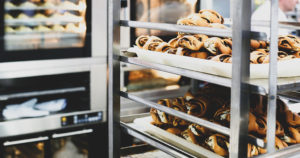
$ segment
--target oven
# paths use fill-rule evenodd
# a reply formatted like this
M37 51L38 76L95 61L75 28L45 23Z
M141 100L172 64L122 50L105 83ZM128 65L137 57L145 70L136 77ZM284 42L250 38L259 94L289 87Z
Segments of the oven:
M96 6L105 6L105 2L101 2L94 0L2 0L0 3L0 23L1 27L0 32L1 39L0 46L0 62L23 61L32 60L55 59L88 57L100 55L105 56L105 54L98 52L96 54L95 50L102 50L106 47L105 40L105 32L100 30L106 30L106 26L100 24L105 20L102 16L106 8L103 10L96 9ZM97 39L98 44L93 44L93 39ZM95 18L97 15L98 19Z

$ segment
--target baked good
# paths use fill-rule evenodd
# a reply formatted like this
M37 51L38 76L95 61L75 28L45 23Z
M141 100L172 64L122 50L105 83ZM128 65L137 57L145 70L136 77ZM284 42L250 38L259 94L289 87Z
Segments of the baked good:
M182 97L177 97L179 98L172 99L171 102L170 108L172 108L172 109L186 113L187 110L185 104L185 99ZM187 126L188 124L188 122L184 120L174 116L169 116L172 117L168 120L172 120L172 124L174 127L181 126Z
M183 36L178 36L175 38L171 39L168 43L172 48L177 48L178 46L178 40Z
M6 26L5 27L5 33L15 33L15 31L12 27Z
M159 46L161 42L153 42L149 40L148 40L144 46L143 49L153 51L155 51L158 46Z
M10 20L14 19L13 16L7 13L5 13L4 18L6 20Z
M300 51L296 52L292 54L297 58L300 58Z
M176 53L174 54L181 56L190 56L190 54L192 51L186 48L180 47L178 47Z
M275 131L276 136L279 136L280 137L284 135L285 131L283 127L280 123L281 122L276 121L276 133Z
M4 3L4 7L7 9L16 7L12 2L8 1L7 1Z
M227 26L219 23L210 23L208 26L208 27L222 29L229 29Z
M284 58L288 56L288 54L286 52L282 51L278 51L278 57L280 58Z
M250 53L250 62L254 64L262 64L264 62L267 55L267 54L264 53L260 51L254 51Z
M216 153L221 156L225 156L224 157L228 156L229 142L227 137L219 134L215 134L208 137L208 138L205 142L210 148L210 149Z
M287 127L285 130L284 136L282 138L285 142L289 144L293 144L300 143L300 134L298 130L292 127Z
M200 50L201 47L202 49L203 43L204 42L199 41L195 36L191 35L187 35L182 37L178 40L178 46L181 47L196 51Z
M232 47L232 42L229 42L232 40L226 39L228 40L223 40L217 37L211 37L213 38L208 38L204 43L204 47L211 53L214 55L223 54L231 54L232 52L231 45Z
M207 136L211 133L210 132L208 129L196 124L191 124L188 126L188 130L189 128L195 136L203 138L206 136Z
M19 5L19 7L26 8L33 8L37 7L37 5L31 2L27 1L25 2L23 2L23 3Z
M30 19L30 17L23 13L20 13L17 17L17 19L23 19L21 20Z
M199 13L203 16L211 22L209 23L218 23L223 24L224 22L224 18L217 12L213 10L207 9L202 9L204 10L200 10Z
M231 55L225 54L219 54L221 55L213 56L209 59L213 61L228 63L231 62Z
M164 112L162 112L156 109L152 108L150 109L150 113L152 117L154 123L159 125L164 124L169 124L172 122L169 122L170 116ZM171 100L169 99L163 99L158 101L158 104L169 107L171 106Z
M163 52L164 53L169 49L172 47L167 43L166 42L162 42L157 46L155 51L159 52Z
M250 44L251 50L264 49L266 49L268 45L266 41L257 40L253 40L253 38L250 42Z
M40 25L34 28L35 33L36 32L51 32L51 29L46 26Z
M146 43L150 37L145 35L141 35L143 36L140 36L137 38L135 44L136 42L136 44L139 48L143 48L143 47Z
M200 42L204 42L206 39L210 38L206 35L200 34L196 34L192 36L196 37Z
M267 127L267 122L266 117L262 116L256 116L256 122L258 126L257 125L257 130L256 132L260 135L264 136L266 135Z
M199 51L200 52L192 52L188 55L191 57L202 59L207 59L209 55L207 52L203 52Z
M57 24L52 26L52 30L55 32L64 32L65 30L65 28L61 25Z
M286 117L286 121L290 126L295 127L299 126L300 124L300 117L297 113L293 113L293 112L289 110L290 111L286 111L285 113Z
M281 58L279 58L279 61L290 60L295 59L297 57L293 55L289 55Z
M199 142L198 142L196 137L190 129L187 129L181 133L182 137L188 141L194 144L198 144L199 146Z
M186 93L185 93L184 97L186 101L188 101L195 98L195 97L190 90Z
M175 135L180 136L181 136L182 131L178 128L172 128L174 127L166 129L166 131Z
M190 100L186 102L187 112L188 114L199 117L202 117L209 114L211 108L212 110L213 108L211 104L210 105L210 101L207 97L201 96L202 97L198 97Z
M257 147L257 146L250 144L248 144L248 152L247 156L250 157L256 156L259 155L259 151Z
M288 35L286 36L279 36L278 42L279 42L278 44L279 48L292 51L300 51L300 39L297 37L292 35Z
M68 1L65 1L59 4L59 6L60 8L65 9L74 9L78 6L72 2Z
M230 107L223 107L225 108L221 108L216 111L213 117L215 119L213 120L219 123L224 126L229 127L230 125Z
M45 2L40 6L44 7L49 8L54 8L56 6L54 4L49 1Z
M30 27L24 26L20 26L15 29L17 31L15 32L29 33L33 32L33 31Z
M284 149L282 148L288 147L287 143L277 137L275 137L275 146L277 150Z
M172 48L168 49L165 53L170 54L176 54L177 52L177 48Z
M251 132L256 132L258 128L258 125L256 121L256 117L253 113L249 112L249 116L248 131Z
M208 27L208 25L212 22L210 21L205 17L199 14L195 13L196 14L192 14L186 18L180 19L177 21L177 24L182 25L199 26L204 27Z

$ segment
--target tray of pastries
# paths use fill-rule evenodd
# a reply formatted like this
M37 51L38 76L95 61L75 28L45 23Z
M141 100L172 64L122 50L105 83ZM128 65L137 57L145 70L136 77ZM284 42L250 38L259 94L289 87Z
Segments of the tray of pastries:
M178 36L168 41L164 41L158 37L145 35L139 36L136 40L136 46L128 49L128 52L132 52L137 54L137 57L143 60L166 65L183 68L210 74L231 78L232 74L232 39L230 38L210 37L203 34L186 34L178 32ZM294 68L300 66L300 38L292 35L278 36L279 43L278 60L278 77L293 77L300 76L300 71ZM250 78L268 78L269 66L269 42L260 40L251 40L250 47L251 47L250 60ZM228 29L224 24L224 19L220 14L212 10L202 10L198 13L193 14L186 18L179 19L177 23L180 25L187 25L217 28L224 29Z
M145 131L170 143L180 148L197 155L198 150L200 146L205 149L214 152L219 155L224 157L228 157L229 139L227 136L220 134L196 124L191 123L155 109L152 107L150 111L151 117L140 118L135 120L136 123L145 128ZM176 98L159 100L158 104L207 120L226 127L230 127L230 89L209 84L194 94L187 92L185 96ZM282 149L291 145L300 143L300 118L299 114L292 112L282 100L278 99L277 104L276 138L276 149ZM252 95L250 102L249 123L248 127L249 135L262 139L266 142L267 120L266 116L267 106L267 98L264 96L256 95ZM248 157L251 157L266 153L266 149L250 144L248 144Z

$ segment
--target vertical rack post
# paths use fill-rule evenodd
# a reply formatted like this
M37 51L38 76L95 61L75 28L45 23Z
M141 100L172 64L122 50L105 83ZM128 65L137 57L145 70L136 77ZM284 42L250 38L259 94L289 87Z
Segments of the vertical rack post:
M230 138L230 158L234 158L247 157L248 131L249 109L249 87L250 61L250 40L251 18L251 0L231 0L231 10L233 21L233 26L232 30L234 30L232 35L233 39L233 53L232 76L231 103Z
M109 76L108 83L109 81L108 96L108 124L109 134L108 132L109 140L109 158L120 158L120 63L118 59L120 52L120 18L121 0L109 0L108 7L108 35L108 58Z
M267 152L270 153L275 152L275 141L276 121L276 112L277 82L277 70L278 38L278 0L273 0L271 1L271 5L270 30L270 53L269 74L269 91L268 98L267 119Z

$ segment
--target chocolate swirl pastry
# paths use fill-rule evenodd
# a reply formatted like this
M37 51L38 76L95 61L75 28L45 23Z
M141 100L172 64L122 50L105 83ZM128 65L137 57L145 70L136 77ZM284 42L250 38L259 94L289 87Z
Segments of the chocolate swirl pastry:
M136 44L139 48L143 48L146 43L150 37L149 36L141 35L143 36L139 36L136 40Z
M212 23L207 17L200 14L192 14L186 18L192 20L195 26L208 27L210 23Z
M215 121L227 127L231 126L230 125L230 108L228 107L223 107L225 108L218 109L214 115L214 121Z
M225 54L221 54L216 56L211 57L211 59L209 60L220 62L228 63L232 62L232 58L231 55Z
M208 36L206 35L200 34L196 34L192 36L196 37L200 42L203 42L208 39Z
M285 131L282 125L277 121L276 122L276 133L275 131L276 136L279 136L280 137L284 135Z
M266 49L268 45L269 44L265 41L257 40L251 40L250 46L251 48L251 50L264 49Z
M266 134L267 128L267 124L266 117L258 116L257 115L256 122L257 126L257 130L256 132L260 135L265 136Z
M161 43L162 42L157 42L149 41L149 39L145 45L144 45L143 49L153 51L155 51L157 48Z
M258 125L256 121L256 116L252 113L250 111L249 116L248 131L251 132L256 132L258 128Z
M248 151L247 156L250 157L256 156L259 155L259 151L257 147L257 146L250 144L248 144Z
M200 41L194 36L190 35L187 35L182 37L178 40L178 44L180 48L181 47L196 51L200 50L200 48L202 48L204 43Z
M279 41L279 48L287 50L296 51L300 51L300 39L297 37L292 35L288 35L286 36L279 36L278 43Z
M170 124L172 123L168 120L170 120L170 116L164 112L157 110L158 109L151 108L150 111L151 117L152 115L153 123L159 125L166 124ZM169 99L163 99L158 101L158 104L169 107L171 106L171 100Z
M258 51L264 53L264 55L268 55L270 51L269 49L257 49L254 51Z
M171 108L175 110L180 111L186 113L187 110L185 105L185 101L184 97L177 97L179 98L172 99L172 103L170 107ZM189 123L186 121L177 117L173 116L171 116L170 120L172 120L172 124L174 127L181 126L187 126Z
M190 90L184 95L185 100L188 101L195 98L195 94L194 96Z
M206 116L204 115L209 115L209 114L214 107L212 107L208 98L206 97L201 96L190 100L186 102L187 113L194 116L201 117Z
M297 58L300 58L300 51L296 52L292 54Z
M262 64L264 61L267 55L267 54L264 53L260 51L254 51L250 53L250 59L251 63L256 64Z
M286 143L290 144L293 144L300 143L300 134L298 130L292 127L287 127L285 130L284 136L282 137L282 141L283 139Z
M216 23L223 24L224 22L224 18L217 12L213 10L207 9L202 9L204 10L200 10L199 13L206 18L212 23Z
M287 60L291 60L296 58L297 57L293 55L289 55L281 58L279 58L280 61Z
M170 54L176 54L178 49L179 48L169 48L168 51L167 49L165 53Z
M280 58L284 58L288 56L288 54L286 52L282 51L278 51L278 57Z
M191 57L202 59L207 59L209 54L206 52L192 52L188 55Z
M196 124L191 124L188 126L188 130L189 128L195 136L203 138L211 133L210 132L208 129Z
M275 146L277 150L284 149L282 148L288 147L288 144L277 137L275 137Z
M208 27L222 29L230 29L228 27L222 24L218 23L211 23L211 25L210 23Z
M204 47L211 53L214 55L223 54L230 54L232 53L232 49L231 48L232 44L231 40L228 39L224 40L221 39L217 37L211 37L213 38L208 38L204 43Z
M183 36L178 36L175 38L171 39L168 43L172 48L177 48L178 46L178 40Z
M287 111L285 112L286 118L286 122L291 126L296 127L300 126L300 116L296 113L291 112L293 111Z
M229 142L227 137L219 134L215 134L211 136L204 142L210 147L210 149L216 153L221 156L225 156L224 157L228 156Z
M177 50L176 55L183 56L190 56L191 52L192 51L186 48L178 47Z
M174 127L166 129L166 131L175 135L180 136L181 136L182 131L178 128L172 128Z
M200 145L199 142L198 142L196 137L190 129L187 129L181 133L182 137L188 141L194 144L196 144Z
M161 43L157 46L155 51L159 52L163 52L164 53L168 51L171 47L168 43L164 42Z

